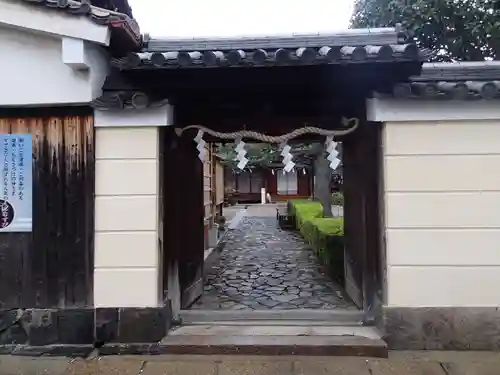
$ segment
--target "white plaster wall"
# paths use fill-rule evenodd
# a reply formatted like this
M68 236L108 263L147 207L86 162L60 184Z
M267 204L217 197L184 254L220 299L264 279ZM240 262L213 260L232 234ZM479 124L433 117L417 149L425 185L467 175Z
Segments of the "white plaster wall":
M88 71L76 71L62 62L62 41L61 37L0 26L0 82L3 89L0 92L0 106L34 106L80 104L88 103L100 94L100 90L108 71L108 63L105 51L99 46L85 41L90 68Z
M384 162L386 242L388 287L386 303L390 306L426 307L437 306L500 306L500 121L477 121L408 122L389 122L384 125L383 136Z
M99 307L155 307L160 303L159 277L158 212L159 175L158 170L159 162L158 127L96 127L95 141L96 147L95 252L94 291L94 306Z
M110 69L109 56L106 50L102 47L96 44L88 42L85 42L86 55L90 66L88 84L90 87L90 98L92 100L102 95L102 87Z

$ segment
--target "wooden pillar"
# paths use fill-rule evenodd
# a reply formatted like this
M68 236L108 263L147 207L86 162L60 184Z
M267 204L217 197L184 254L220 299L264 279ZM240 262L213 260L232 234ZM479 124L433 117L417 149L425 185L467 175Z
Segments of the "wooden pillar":
M344 226L346 250L345 249L346 290L356 304L366 310L372 306L374 297L380 287L380 237L379 186L378 182L379 172L380 129L378 124L372 123L362 123L357 131L347 137L343 143L344 203Z
M170 128L165 137L166 146L165 151L164 175L166 180L164 184L165 238L165 261L164 268L167 272L168 276L164 283L168 290L167 294L172 304L174 315L178 314L179 310L188 306L202 293L203 289L204 236L203 229L204 216L203 195L203 164L198 158L198 153L195 142L187 136L177 137Z
M180 243L181 248L180 269L181 297L181 304L183 308L188 306L203 293L204 233L204 219L205 215L204 211L203 176L203 163L199 160L196 145L192 138L187 135L180 140L180 148L182 155L182 193L180 201L182 202L182 220L183 230L179 233L182 237Z
M171 304L174 319L178 319L178 315L180 308L180 301L179 264L180 240L179 231L181 230L181 226L179 218L181 209L180 199L181 190L179 178L180 168L180 155L178 151L178 140L173 129L166 129L163 140L164 145L163 174L163 202L164 220L163 224L164 242L164 252L163 267L164 271L163 284L164 291Z
M363 198L361 192L363 180L361 175L361 171L359 157L361 142L360 142L363 124L361 124L359 129L355 132L346 137L343 143L344 199L344 224L345 246L345 288L347 293L358 307L363 307L363 278L364 256L364 224Z
M365 265L364 272L365 274L366 294L364 298L368 309L372 309L381 304L383 280L382 267L382 251L381 246L382 242L382 215L380 201L382 199L380 182L382 162L381 149L381 123L367 123L363 133L362 148L362 165L364 180L363 191L365 206L365 255Z

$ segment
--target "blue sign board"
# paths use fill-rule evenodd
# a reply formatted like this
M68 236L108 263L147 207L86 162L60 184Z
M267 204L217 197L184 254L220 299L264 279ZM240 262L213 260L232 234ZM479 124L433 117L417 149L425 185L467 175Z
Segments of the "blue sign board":
M32 154L32 136L29 134L0 134L0 166L1 170L0 187L0 232L32 232L32 165L33 161Z

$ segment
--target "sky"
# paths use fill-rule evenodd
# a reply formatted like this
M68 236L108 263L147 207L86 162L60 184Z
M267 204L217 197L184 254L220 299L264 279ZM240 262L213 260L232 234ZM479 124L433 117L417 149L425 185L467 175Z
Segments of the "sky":
M134 16L139 23L142 33L148 33L153 37L189 37L212 36L229 36L323 32L347 29L352 10L353 0L254 0L250 1L222 0L129 0Z

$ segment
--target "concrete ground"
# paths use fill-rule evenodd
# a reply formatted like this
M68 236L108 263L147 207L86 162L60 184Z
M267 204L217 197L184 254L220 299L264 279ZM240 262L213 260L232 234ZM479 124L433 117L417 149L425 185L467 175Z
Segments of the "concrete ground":
M279 203L258 204L240 205L231 206L223 208L223 214L226 218L228 222L233 218L238 211L245 209L247 206L247 216L270 217L276 217L276 207L281 209L286 206L286 202L277 202ZM332 211L333 217L342 217L344 213L342 206L332 205Z
M273 357L253 356L114 356L85 359L50 358L44 357L39 358L14 356L0 356L0 375L140 375L286 375L437 375L496 375L500 373L500 354L489 352L412 352L396 351L390 353L389 359L379 359L344 357L282 356Z
M236 205L234 206L223 207L223 215L226 219L227 223L229 224L237 214L239 212L246 209L244 205Z

